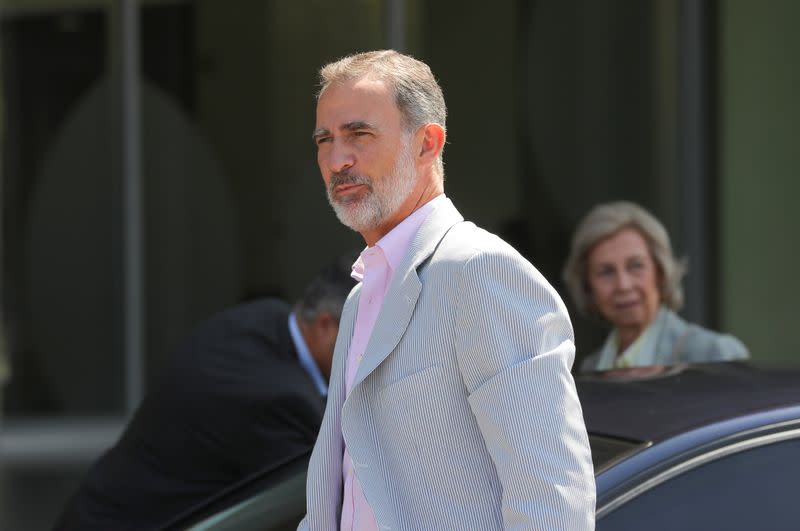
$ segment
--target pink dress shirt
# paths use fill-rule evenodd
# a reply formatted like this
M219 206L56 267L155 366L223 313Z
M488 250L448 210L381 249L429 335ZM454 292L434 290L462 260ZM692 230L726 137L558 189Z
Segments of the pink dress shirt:
M373 246L365 249L353 265L352 277L362 284L355 324L347 360L346 373L346 393L349 397L360 362L367 353L366 349L386 293L395 272L405 257L412 239L426 218L445 198L443 193L427 203L412 213ZM343 460L343 474L344 484L341 529L347 531L368 531L377 530L375 517L363 494L358 480L354 472L353 463L345 445Z

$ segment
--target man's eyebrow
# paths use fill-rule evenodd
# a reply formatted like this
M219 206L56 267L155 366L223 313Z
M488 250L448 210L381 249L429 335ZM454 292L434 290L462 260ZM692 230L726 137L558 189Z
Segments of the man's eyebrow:
M343 125L341 128L345 130L351 131L367 129L372 130L377 129L374 125L369 123L365 121L353 121Z
M351 132L359 130L375 130L376 126L368 122L360 120L353 121L344 124L338 129ZM317 140L321 137L330 135L330 130L323 127L315 130L312 134L312 140Z
M330 133L328 129L326 128L318 128L313 131L312 136L312 140L316 141L318 139L323 136L329 135Z

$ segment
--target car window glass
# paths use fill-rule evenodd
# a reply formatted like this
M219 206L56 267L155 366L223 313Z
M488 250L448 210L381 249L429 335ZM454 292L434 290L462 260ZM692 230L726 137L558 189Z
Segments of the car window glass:
M188 528L193 531L294 531L305 512L305 495L306 473L300 473L286 479L281 482L230 508L208 518Z
M717 529L729 531L749 531L758 529L783 530L796 530L800 524L800 504L797 499L800 487L800 440L795 439L752 449L728 456L693 469L669 480L633 499L598 520L597 531L660 530L704 531Z

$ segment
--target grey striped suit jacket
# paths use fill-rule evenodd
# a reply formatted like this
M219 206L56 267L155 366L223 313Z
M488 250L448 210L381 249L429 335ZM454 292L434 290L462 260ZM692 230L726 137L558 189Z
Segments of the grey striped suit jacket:
M496 529L579 530L594 529L595 490L592 463L582 413L570 372L574 356L573 332L567 312L557 293L531 264L501 239L466 222L448 200L431 213L413 239L403 265L395 272L349 396L345 399L345 366L357 310L360 286L355 288L345 305L337 341L326 412L310 461L307 488L307 514L298 529L338 530L341 515L343 439L354 462L356 474L381 530L492 530Z

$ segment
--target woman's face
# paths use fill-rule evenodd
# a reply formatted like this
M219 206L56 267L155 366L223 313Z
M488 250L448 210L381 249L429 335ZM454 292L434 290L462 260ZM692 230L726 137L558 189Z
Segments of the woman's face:
M631 228L625 228L607 238L596 243L589 253L587 263L588 284L594 302L601 315L617 328L637 329L640 334L654 319L661 303L661 299L659 287L660 273L651 255L646 241L638 230Z

